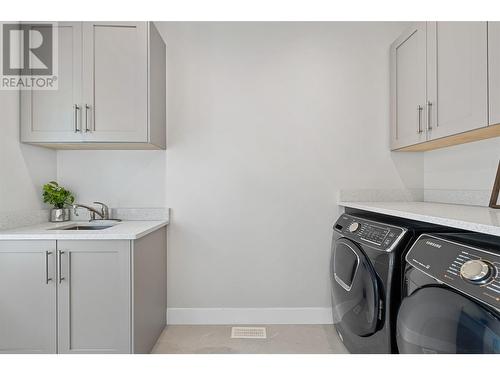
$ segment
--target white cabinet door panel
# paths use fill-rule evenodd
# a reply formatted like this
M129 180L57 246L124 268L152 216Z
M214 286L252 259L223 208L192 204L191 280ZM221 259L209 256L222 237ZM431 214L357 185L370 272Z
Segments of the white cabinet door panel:
M56 302L55 271L55 241L0 241L0 353L56 353Z
M75 105L80 105L81 99L82 61L82 22L58 22L57 26L58 40L58 64L57 80L58 88L54 90L21 90L21 130L22 141L29 142L51 142L55 140L59 142L79 142L83 141L81 132L76 131L81 125L81 111L75 109Z
M130 241L111 241L83 240L81 241L58 241L58 255L60 259L60 275L62 279L58 281L58 321L59 353L131 353L131 306Z
M489 73L489 125L500 124L500 22L488 22L488 57L489 61L488 65Z
M143 22L110 22L106 23L92 22L84 22L84 103L90 106L84 109L84 122L89 130L86 134L87 141L98 142L148 142L148 136L148 40L147 24Z
M428 99L432 104L432 108L437 110L436 119L432 118L431 124L430 138L434 139L483 127L488 125L488 112L487 31L487 22L429 22L428 29L428 54L431 58L428 63L429 77L437 77L428 81Z
M425 23L420 22L415 24L402 35L391 47L391 115L392 119L391 142L391 148L394 149L426 141L424 108L426 95L426 28Z

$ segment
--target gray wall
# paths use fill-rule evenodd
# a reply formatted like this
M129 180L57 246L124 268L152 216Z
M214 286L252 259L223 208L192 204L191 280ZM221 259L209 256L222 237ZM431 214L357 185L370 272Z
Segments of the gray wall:
M105 202L111 207L130 208L141 208L166 207L165 199L166 189L166 152L154 150L125 150L98 150L59 150L57 154L57 175L62 183L77 194L77 201L83 203L91 203L95 200Z
M500 157L500 138L492 139L426 152L424 157L425 165L424 181L425 185L425 199L429 201L472 204L484 206L488 205L490 196Z
M56 178L56 151L28 145L24 145L19 142L19 92L0 90L0 112L1 116L0 125L0 228L5 217L3 214L9 214L13 212L37 210L44 208L41 198L41 188L43 184Z
M172 223L169 229L168 299L170 308L231 307L326 307L330 305L328 269L331 226L338 213L336 198L339 189L360 188L423 188L423 155L389 152L389 45L406 26L400 23L163 23L158 26L167 42L168 68L168 98L167 203L172 209Z

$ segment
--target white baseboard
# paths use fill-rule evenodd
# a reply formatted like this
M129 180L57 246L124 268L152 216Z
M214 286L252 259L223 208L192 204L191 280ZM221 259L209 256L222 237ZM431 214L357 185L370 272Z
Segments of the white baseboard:
M303 308L167 308L167 324L172 325L218 325L251 324L332 324L332 315L331 308L316 308L307 307Z

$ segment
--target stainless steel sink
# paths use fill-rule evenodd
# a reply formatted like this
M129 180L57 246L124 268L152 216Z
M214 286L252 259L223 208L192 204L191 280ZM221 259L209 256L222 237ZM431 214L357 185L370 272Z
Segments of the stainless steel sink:
M70 226L61 228L61 227L56 228L52 228L52 230L101 230L106 229L112 227L112 225L72 225Z
M110 226L100 226L94 225L96 226L88 225L74 225L76 226L72 226L62 229L65 230L101 230L106 229L112 227Z

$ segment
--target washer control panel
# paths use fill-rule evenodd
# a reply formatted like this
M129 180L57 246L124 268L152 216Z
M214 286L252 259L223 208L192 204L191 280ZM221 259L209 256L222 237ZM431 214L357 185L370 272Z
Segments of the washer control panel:
M347 214L343 214L337 221L334 226L334 230L351 239L361 244L367 245L383 251L391 251L402 237L405 232L405 229L360 218Z
M408 263L434 279L465 294L500 310L500 253L496 253L489 250L476 248L449 240L426 234L422 234L410 249L406 257Z

